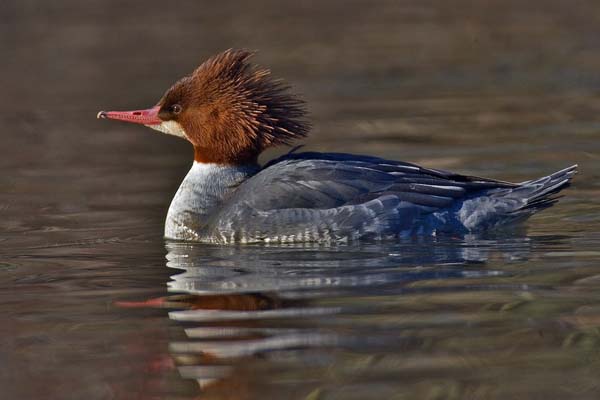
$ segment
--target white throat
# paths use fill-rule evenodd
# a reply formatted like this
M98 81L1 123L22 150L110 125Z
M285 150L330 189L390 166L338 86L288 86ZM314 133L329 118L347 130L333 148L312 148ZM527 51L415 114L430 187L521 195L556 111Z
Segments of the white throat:
M261 168L257 165L234 166L208 163L195 162L182 182L169 207L165 225L165 237L170 239L187 240L198 240L199 236L209 217L220 209L227 194L233 190L239 184L257 172Z
M168 121L164 121L160 124L156 125L146 125L146 126L158 131L168 134L187 139L186 133L182 126L177 122L173 120Z

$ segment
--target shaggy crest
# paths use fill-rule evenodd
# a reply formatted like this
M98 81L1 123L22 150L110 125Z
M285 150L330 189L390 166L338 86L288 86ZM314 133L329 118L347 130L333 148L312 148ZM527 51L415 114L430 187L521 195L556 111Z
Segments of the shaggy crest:
M244 50L228 50L211 58L198 67L191 75L183 78L167 91L159 103L160 109L158 116L164 121L174 120L180 124L195 149L195 160L203 162L246 163L255 161L260 152L269 147L284 144L290 144L293 140L307 136L309 128L308 123L302 119L306 114L303 102L288 92L289 87L279 80L272 79L269 70L255 67L248 61L254 53Z

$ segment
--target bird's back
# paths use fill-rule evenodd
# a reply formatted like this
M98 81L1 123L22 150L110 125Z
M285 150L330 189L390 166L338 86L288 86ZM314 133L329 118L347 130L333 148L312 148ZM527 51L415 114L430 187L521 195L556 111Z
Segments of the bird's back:
M219 242L254 242L343 241L359 239L382 239L414 235L433 235L441 232L464 233L481 230L522 219L540 209L548 207L555 201L553 195L569 184L577 167L572 167L538 180L517 184L424 168L413 164L372 157L335 153L308 153L287 154L267 164L261 171L235 188L225 200L224 205L210 220L205 234Z

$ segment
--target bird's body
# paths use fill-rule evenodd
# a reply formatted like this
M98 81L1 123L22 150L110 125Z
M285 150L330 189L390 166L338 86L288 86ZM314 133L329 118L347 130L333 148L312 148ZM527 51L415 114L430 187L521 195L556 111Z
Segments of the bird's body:
M285 87L267 78L268 71L251 69L247 62L250 53L228 51L206 62L191 75L177 82L163 97L157 106L147 110L99 113L99 117L135 122L187 139L194 145L195 161L172 201L165 225L165 238L215 243L296 242L344 242L358 240L380 240L417 235L462 234L484 231L517 222L555 203L556 193L568 186L577 168L573 166L542 178L517 184L424 168L413 164L367 156L336 153L289 153L260 167L255 160L263 149L307 135L308 129L301 119L303 112L299 101L285 93Z
M554 203L552 196L567 185L575 172L574 166L538 180L516 184L423 168L412 164L371 157L334 153L299 153L287 155L271 162L261 169L257 166L224 166L195 163L183 182L169 209L164 235L169 238L218 243L344 242L358 240L380 240L417 235L462 234L481 231L519 221Z

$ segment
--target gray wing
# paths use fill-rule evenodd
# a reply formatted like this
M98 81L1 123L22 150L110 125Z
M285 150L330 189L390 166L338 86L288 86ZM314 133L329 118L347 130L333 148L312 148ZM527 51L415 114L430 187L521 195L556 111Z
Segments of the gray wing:
M371 157L332 153L301 153L286 155L267 164L260 172L237 187L226 201L226 206L214 218L211 224L215 234L222 236L224 241L251 241L269 239L280 241L338 239L370 236L386 236L426 228L422 222L423 216L452 206L481 191L499 188L514 187L514 184L481 178L466 176L425 168L412 164Z

